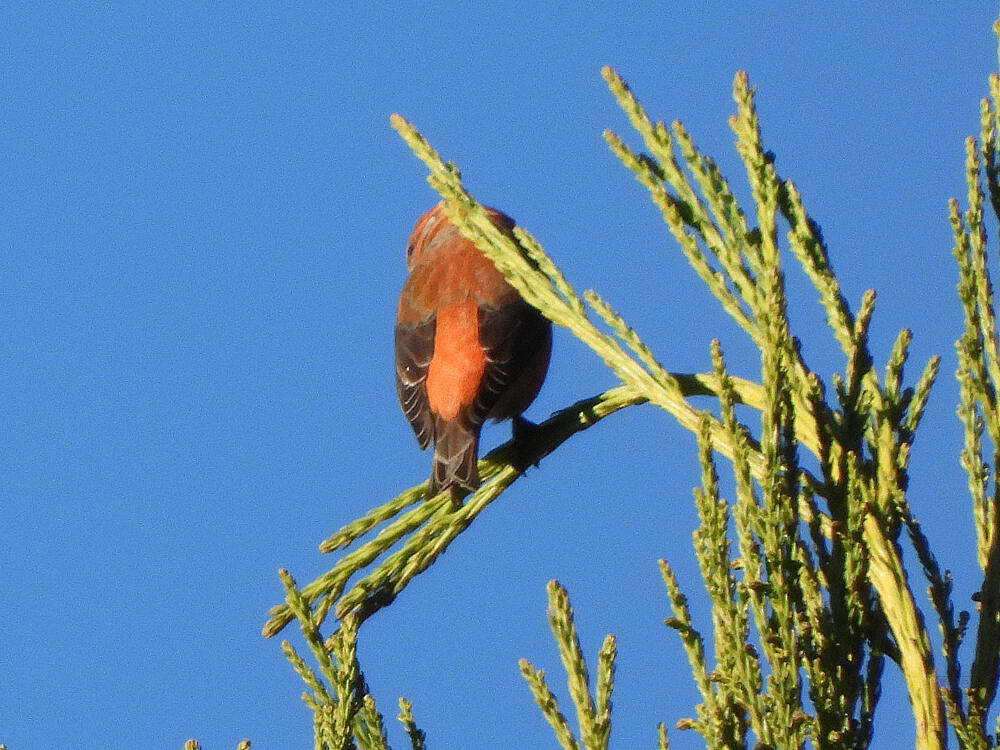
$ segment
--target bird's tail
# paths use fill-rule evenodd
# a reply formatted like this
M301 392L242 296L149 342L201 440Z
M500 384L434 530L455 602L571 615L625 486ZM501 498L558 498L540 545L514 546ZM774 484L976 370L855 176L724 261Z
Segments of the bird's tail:
M481 483L477 468L479 429L462 425L458 419L446 422L442 420L436 425L434 451L431 476L429 481L427 496L431 497L447 489L461 487L471 491L477 490Z

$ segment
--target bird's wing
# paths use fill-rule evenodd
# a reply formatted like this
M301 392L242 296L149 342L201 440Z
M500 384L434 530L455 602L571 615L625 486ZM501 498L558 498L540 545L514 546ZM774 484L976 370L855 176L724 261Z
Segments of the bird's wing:
M479 310L479 333L480 343L486 355L486 368L473 410L473 418L480 424L489 417L504 418L515 415L509 413L491 414L518 378L528 370L543 351L547 354L551 338L551 327L547 320L534 308L521 299L498 306L481 306Z
M429 406L425 383L429 366L433 356L436 321L434 317L413 323L397 323L395 330L395 349L396 387L400 404L414 431L421 449L426 449L434 438L433 419Z

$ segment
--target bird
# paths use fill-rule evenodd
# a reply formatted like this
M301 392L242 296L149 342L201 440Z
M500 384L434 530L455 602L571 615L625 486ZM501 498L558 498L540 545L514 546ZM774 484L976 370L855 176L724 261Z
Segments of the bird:
M480 433L485 420L511 420L515 447L533 426L520 416L537 397L549 365L552 341L552 325L538 310L526 302L489 260L446 216L443 200L420 216L406 245L407 276L400 294L395 325L395 381L400 405L414 432L421 450L433 445L432 469L425 496L430 498L447 489L455 502L464 490L475 491L481 484L477 466ZM492 223L512 240L515 221L501 211L483 206Z

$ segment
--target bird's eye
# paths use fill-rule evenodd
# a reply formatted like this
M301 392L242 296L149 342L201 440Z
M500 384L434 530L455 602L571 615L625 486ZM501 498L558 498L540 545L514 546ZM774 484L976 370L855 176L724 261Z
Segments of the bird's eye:
M415 248L415 243L408 243L406 250L406 259L408 263L411 259Z

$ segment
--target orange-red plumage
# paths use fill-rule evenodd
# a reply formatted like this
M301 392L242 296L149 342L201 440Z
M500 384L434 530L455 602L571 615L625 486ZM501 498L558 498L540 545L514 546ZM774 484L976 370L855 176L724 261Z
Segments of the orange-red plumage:
M425 385L429 410L444 420L456 419L464 405L471 404L477 396L486 366L486 356L478 341L478 307L472 300L447 306L439 310L436 317L435 352L428 369Z
M434 445L433 466L428 489L429 496L450 488L476 489L480 483L477 467L479 434L486 419L520 419L520 415L535 398L547 370L551 345L551 325L538 311L526 303L483 254L450 223L440 203L420 217L407 245L407 263L410 273L401 292L395 330L396 382L400 402L422 448ZM496 226L513 238L513 220L496 210L486 209Z

